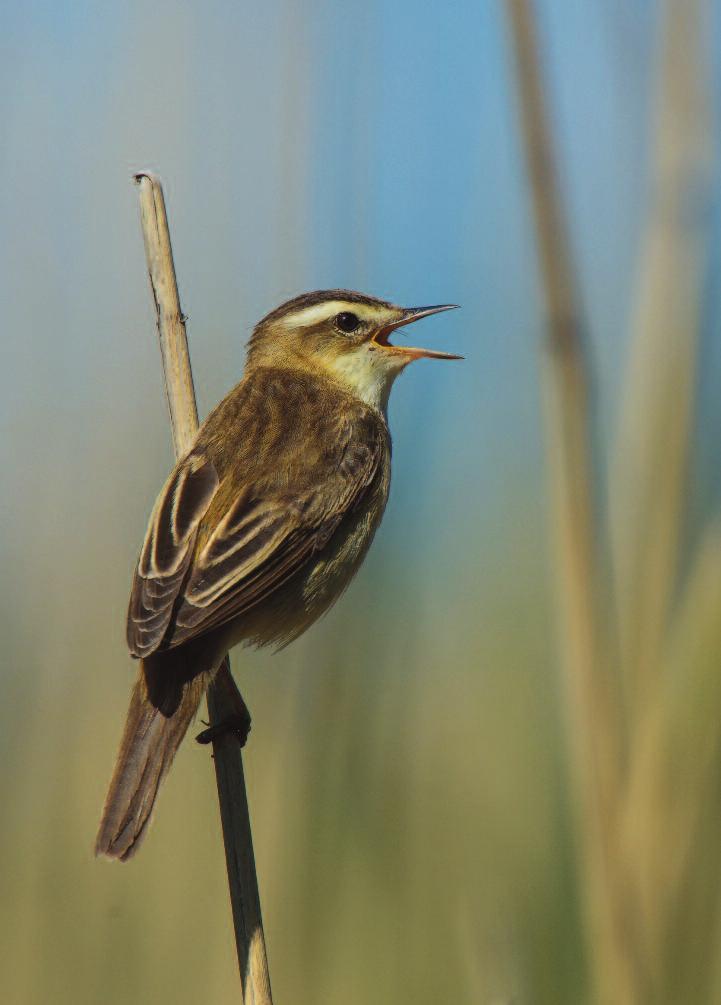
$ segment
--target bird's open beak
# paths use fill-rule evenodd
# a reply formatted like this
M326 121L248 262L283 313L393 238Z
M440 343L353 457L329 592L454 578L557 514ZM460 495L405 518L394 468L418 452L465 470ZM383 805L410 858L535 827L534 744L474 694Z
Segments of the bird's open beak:
M431 315L452 309L456 309L458 305L449 304L405 309L397 320L386 326L373 337L373 343L386 350L405 355L409 360L423 358L446 359L463 359L463 356L422 348L391 345L389 339L391 332L399 328Z

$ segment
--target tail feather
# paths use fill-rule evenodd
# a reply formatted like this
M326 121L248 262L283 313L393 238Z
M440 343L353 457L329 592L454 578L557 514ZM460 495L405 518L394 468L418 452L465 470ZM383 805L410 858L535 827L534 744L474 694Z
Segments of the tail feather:
M138 850L149 824L159 787L171 765L178 747L195 715L210 676L202 673L178 685L176 699L170 703L155 703L149 699L147 661L143 661L133 692L118 756L105 804L95 847L96 854L127 861Z

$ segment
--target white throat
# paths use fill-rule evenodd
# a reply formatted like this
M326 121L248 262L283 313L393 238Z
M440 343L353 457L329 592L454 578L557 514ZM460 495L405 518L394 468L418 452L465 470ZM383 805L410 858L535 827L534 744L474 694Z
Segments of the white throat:
M391 388L394 380L409 361L408 357L365 344L351 352L347 352L327 364L329 369L362 400L385 415Z

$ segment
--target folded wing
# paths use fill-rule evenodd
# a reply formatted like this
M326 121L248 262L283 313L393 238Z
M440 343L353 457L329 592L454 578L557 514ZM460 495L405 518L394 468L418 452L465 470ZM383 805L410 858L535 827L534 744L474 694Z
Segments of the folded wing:
M345 516L357 506L374 481L383 459L383 431L374 418L348 416L335 421L329 450L307 468L289 464L283 468L296 474L285 480L265 477L248 463L249 481L243 484L236 471L226 471L219 481L216 466L200 453L194 453L174 471L156 503L135 574L129 609L127 636L131 654L143 657L159 648L171 648L207 632L239 616L278 589L326 544ZM279 465L286 463L280 450Z

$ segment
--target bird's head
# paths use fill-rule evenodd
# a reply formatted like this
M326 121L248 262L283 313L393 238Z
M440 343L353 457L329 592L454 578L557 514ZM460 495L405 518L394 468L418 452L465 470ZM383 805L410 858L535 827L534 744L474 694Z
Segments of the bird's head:
M248 366L301 366L331 376L347 385L351 391L369 404L384 410L393 380L412 360L424 358L445 359L461 359L456 355L427 349L391 344L391 336L394 331L429 315L452 309L455 304L416 308L403 308L369 296L345 290L329 290L304 294L285 303L264 317L255 328L249 347Z

